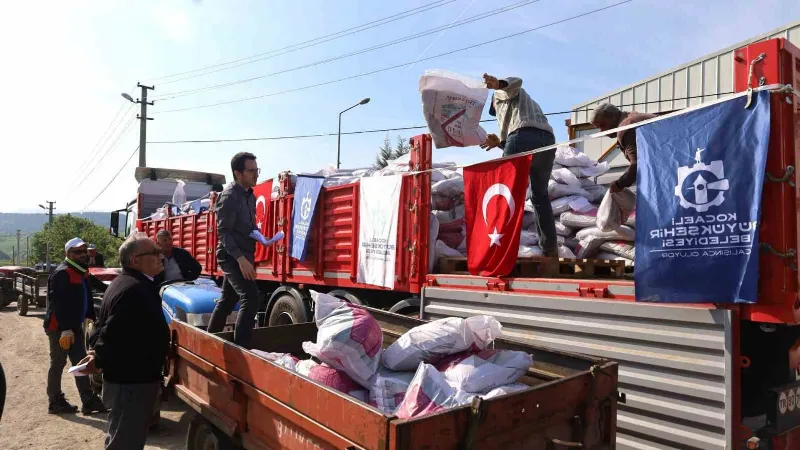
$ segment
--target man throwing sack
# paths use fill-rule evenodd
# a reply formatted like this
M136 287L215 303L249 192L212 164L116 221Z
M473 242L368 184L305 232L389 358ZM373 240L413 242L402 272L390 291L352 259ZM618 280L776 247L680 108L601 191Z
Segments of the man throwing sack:
M505 157L556 144L553 130L539 105L532 99L522 87L522 79L513 77L500 79L484 73L484 79L487 87L496 91L492 98L489 114L497 117L500 137L490 133L481 148L488 150L497 147L501 148ZM534 154L529 175L532 202L537 214L537 222L540 238L540 245L546 257L558 257L557 238L553 213L548 193L548 185L555 157L555 148L547 151Z
M50 364L47 380L47 393L49 401L48 413L53 414L67 414L77 412L78 408L68 403L61 388L61 378L68 357L72 365L77 365L86 355L84 340L84 321L95 321L95 316L89 279L87 246L84 241L76 237L65 243L65 259L50 276L48 282L48 303L44 321L44 328L48 337L50 354ZM88 414L96 412L103 412L107 410L100 399L91 389L89 379L85 377L74 377L82 403L81 413Z

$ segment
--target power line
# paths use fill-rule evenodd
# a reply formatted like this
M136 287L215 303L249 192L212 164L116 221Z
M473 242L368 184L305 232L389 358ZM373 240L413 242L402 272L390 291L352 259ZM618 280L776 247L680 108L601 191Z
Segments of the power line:
M68 189L75 185L87 166L91 159L97 155L108 142L124 120L125 115L129 113L132 107L126 103L122 104L116 114L94 146L88 153L86 158L82 161L74 178L68 187ZM125 108L126 105L128 108L123 114L122 112ZM119 122L116 121L120 118ZM116 124L112 129L115 122ZM122 117L119 116L122 113Z
M107 148L105 152L98 161L86 174L77 186L67 195L68 199L76 191L80 188L80 187L89 177L101 164L105 158L119 143L121 138L126 135L129 130L131 125L134 121L133 115L128 121L124 128L116 138L112 144Z
M279 140L298 139L336 136L340 133L333 132L331 133L324 133L301 135L277 136L270 137L248 138L217 139L207 140L185 140L163 141L148 141L148 144L180 144L203 143L215 143L238 142ZM633 107L650 104L687 100L712 96L718 96L734 94L736 92L723 92L721 93L691 96L661 100L642 102L638 102L631 104L615 105L619 108ZM341 135L353 135L374 133L396 131L402 131L427 128L427 125L419 125L394 128L376 129L361 130L348 132L342 132ZM578 110L561 111L544 113L545 116L549 116L570 114L581 111L589 111L597 108L582 108ZM496 119L484 119L479 123L494 122Z
M204 71L208 69L217 69L194 75L188 76L165 82L159 84L169 84L234 68L304 49L355 34L425 12L452 3L457 0L440 0L360 25L309 40L255 55L184 72L151 79L150 82ZM230 67L219 68L230 65Z
M81 213L83 212L97 200L106 190L113 182L119 175L132 159L134 155L139 151L139 147L137 146L123 165L121 166L119 170L98 194L88 203L81 209Z
M557 21L480 43L431 56L417 60L383 68L338 79L282 91L215 103L191 107L168 110L159 112L159 114L178 112L219 106L290 93L337 83L367 76L400 68L418 62L430 60L476 48L535 31L551 26L563 23L632 2L634 0L625 0L620 2Z
M526 0L517 3L478 14L467 19L457 20L450 24L441 26L386 42L337 56L290 68L262 75L220 84L162 94L164 96L156 98L156 100L163 101L207 91L247 83L261 79L333 62L413 40L430 35L442 32L460 26L484 19L541 1L542 0Z

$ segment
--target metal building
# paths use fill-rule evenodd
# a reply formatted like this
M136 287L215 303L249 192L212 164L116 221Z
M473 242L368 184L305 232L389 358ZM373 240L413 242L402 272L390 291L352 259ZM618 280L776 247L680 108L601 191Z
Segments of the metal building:
M755 42L775 38L785 38L800 47L800 20L772 31L752 38L652 77L624 87L610 93L577 105L573 108L569 124L572 130L571 137L579 137L597 132L590 122L593 109L600 104L608 102L618 106L625 111L633 110L650 113L664 113L714 100L733 91L733 50ZM627 166L628 162L615 145L615 141L608 138L600 138L577 144L576 147L582 150L591 158L602 161L608 161L612 168L608 173L598 178L597 183L607 184L617 179Z

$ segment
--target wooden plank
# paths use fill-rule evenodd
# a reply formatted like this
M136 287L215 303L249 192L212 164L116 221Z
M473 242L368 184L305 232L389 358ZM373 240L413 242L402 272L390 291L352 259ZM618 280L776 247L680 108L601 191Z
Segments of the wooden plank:
M625 261L611 260L583 259L535 257L533 258L518 258L514 268L508 276L516 278L532 278L543 277L566 278L621 278L625 276ZM457 274L468 275L467 257L442 257L439 261L439 273L448 274Z

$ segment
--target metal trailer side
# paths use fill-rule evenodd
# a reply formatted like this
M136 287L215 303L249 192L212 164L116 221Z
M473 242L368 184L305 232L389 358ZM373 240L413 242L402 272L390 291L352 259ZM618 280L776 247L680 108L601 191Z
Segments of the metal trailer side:
M496 348L522 350L534 354L534 363L522 381L532 387L518 393L481 401L415 419L403 420L385 414L367 404L272 363L232 343L232 333L211 334L177 321L170 323L172 338L167 380L177 395L211 424L224 441L250 449L457 449L546 450L564 448L613 449L617 396L617 363L502 339L495 342ZM254 329L253 346L260 350L291 353L304 358L301 342L316 339L316 325L312 323ZM370 309L384 331L384 346L388 346L404 332L423 321ZM186 440L191 442L191 426Z
M731 449L736 385L734 359L738 357L736 339L738 318L735 310L695 307L681 307L606 300L568 298L559 296L432 288L425 288L423 300L423 318L430 320L451 316L466 317L478 314L492 315L504 324L504 334L512 339L571 352L579 352L616 361L619 365L619 390L624 399L617 407L617 449L666 449L670 448ZM572 289L569 280L556 288Z

